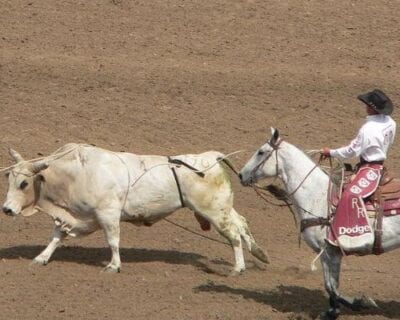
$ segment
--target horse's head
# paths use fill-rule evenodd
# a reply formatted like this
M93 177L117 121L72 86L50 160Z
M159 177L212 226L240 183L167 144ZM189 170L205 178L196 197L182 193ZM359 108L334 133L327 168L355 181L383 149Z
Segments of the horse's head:
M8 178L8 192L3 207L3 211L5 214L14 216L19 214L26 209L34 204L37 194L37 185L43 177L38 174L49 166L45 161L39 161L32 163L24 160L20 154L14 150L10 149L10 155L12 156L16 163L6 175Z
M246 186L253 184L267 177L275 176L278 174L277 165L277 158L276 153L279 147L281 141L278 129L271 128L272 136L269 141L268 141L258 149L242 169L239 174L240 179L242 184Z

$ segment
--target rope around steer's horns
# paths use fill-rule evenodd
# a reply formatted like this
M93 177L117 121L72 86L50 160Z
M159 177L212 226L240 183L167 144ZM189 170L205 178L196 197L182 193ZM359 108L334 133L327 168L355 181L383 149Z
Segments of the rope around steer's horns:
M77 144L77 145L61 153L57 153L62 147L58 149L52 154L48 156L45 156L31 159L27 160L24 159L24 161L32 163L33 162L34 162L42 160L48 160L49 162L54 161L58 159L63 157L76 149L82 145L85 145L83 144ZM8 171L9 170L14 168L17 164L13 164L13 165L6 167L2 167L0 168L0 172Z

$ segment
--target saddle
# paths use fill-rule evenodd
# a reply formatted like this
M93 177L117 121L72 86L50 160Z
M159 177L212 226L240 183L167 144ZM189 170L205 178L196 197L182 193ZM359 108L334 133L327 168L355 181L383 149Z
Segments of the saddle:
M365 201L367 211L375 211L376 204L380 204L383 205L383 214L386 216L400 214L400 179L394 178L388 174L387 170L385 168L378 188L376 192L368 198Z
M370 196L364 200L367 212L371 217L376 210L378 204L383 203L383 211L385 216L400 214L400 179L392 177L389 173L386 166L383 171L379 186L375 193ZM352 181L353 171L347 170L345 173L345 177L343 187L344 190L347 185ZM331 193L330 201L333 206L336 207L339 201L339 194L337 191Z

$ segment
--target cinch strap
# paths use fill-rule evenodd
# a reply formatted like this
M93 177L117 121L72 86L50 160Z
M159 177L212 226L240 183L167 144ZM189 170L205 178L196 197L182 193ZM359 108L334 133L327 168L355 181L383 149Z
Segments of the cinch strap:
M202 172L201 172L195 168L186 163L181 160L177 159L173 159L169 157L168 158L169 163L180 165L182 165L190 169L195 173L198 175L203 178L206 175Z
M190 169L195 173L201 177L203 178L205 175L204 173L199 171L195 168L186 163L181 160L177 159L173 159L168 156L168 162L174 164L178 165L182 165ZM182 207L185 207L182 193L181 188L178 177L176 172L175 167L171 167L172 172L177 185L177 187Z
M184 205L182 192L181 191L181 187L177 176L176 171L174 167L171 168L171 169L174 176L176 182L179 195L181 203L182 208L185 207Z

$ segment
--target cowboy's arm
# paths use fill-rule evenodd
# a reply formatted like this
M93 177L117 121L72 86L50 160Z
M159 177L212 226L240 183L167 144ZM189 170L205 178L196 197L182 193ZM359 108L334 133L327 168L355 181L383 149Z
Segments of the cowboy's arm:
M329 154L331 155L330 156L339 158L346 159L352 158L360 155L363 149L363 142L364 138L363 134L363 130L360 130L356 138L351 141L349 145L340 148L334 149L330 149Z

